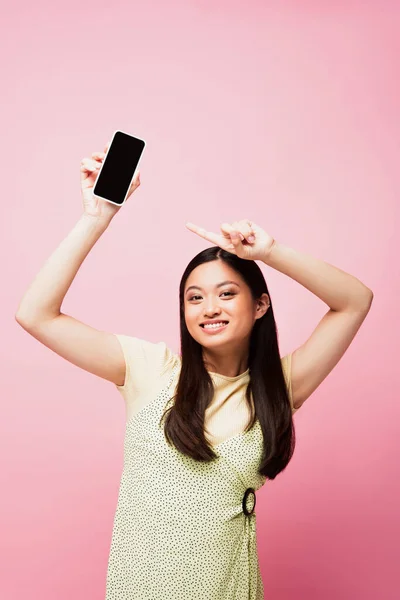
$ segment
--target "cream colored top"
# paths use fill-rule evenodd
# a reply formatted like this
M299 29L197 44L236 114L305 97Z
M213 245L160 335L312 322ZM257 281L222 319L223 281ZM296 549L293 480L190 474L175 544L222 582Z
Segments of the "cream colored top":
M181 360L179 355L175 354L164 342L152 343L139 338L120 334L115 334L121 345L125 357L126 369L125 382L123 386L116 386L125 400L127 421L156 397L158 392L164 388L173 369L178 366L177 372L172 385L175 394L178 380ZM246 388L250 379L249 368L245 372L235 377L230 377L209 371L215 386L215 396L205 412L205 426L206 438L214 445L244 431L249 423L250 415L248 404L245 397ZM299 410L293 408L290 373L292 355L288 354L281 359L284 374L287 385L292 406L292 414Z

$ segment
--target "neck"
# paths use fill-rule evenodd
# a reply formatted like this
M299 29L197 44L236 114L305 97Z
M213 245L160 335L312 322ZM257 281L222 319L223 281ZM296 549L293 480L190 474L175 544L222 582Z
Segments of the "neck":
M222 375L229 377L235 377L245 372L248 367L248 353L244 353L241 355L236 354L219 353L211 351L208 349L203 351L203 358L204 364L207 370Z

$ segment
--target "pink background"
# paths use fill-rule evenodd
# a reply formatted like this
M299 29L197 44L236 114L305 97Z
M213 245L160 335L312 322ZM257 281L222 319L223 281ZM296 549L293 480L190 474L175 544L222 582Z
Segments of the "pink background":
M184 228L189 220L215 232L222 222L251 218L282 243L325 260L358 277L375 292L373 308L344 358L296 415L297 448L288 469L260 490L257 500L257 536L266 598L277 600L398 599L399 479L399 401L396 360L399 349L399 228L400 4L387 2L287 2L223 1L54 3L47 1L10 3L2 15L2 191L1 248L3 281L2 318L1 518L0 597L9 600L30 598L92 600L104 598L107 562L122 463L125 407L115 386L72 365L27 334L14 320L16 309L31 280L81 216L80 160L103 148L116 128L128 131L148 141L140 166L141 184L86 259L62 305L63 311L97 328L167 343L179 352L178 283L185 266L197 252L211 245ZM278 323L282 356L305 342L329 307L293 280L259 262L266 277Z

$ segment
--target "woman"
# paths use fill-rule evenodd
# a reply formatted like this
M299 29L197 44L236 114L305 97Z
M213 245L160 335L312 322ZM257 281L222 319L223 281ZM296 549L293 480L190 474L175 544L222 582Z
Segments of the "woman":
M179 287L181 354L174 354L163 341L156 344L131 336L101 332L61 312L61 304L83 260L121 208L93 197L92 188L105 153L96 153L82 161L81 172L84 213L75 227L46 263L23 298L15 318L35 338L71 362L115 384L125 400L127 412L123 468L111 542L107 578L106 599L258 600L265 597L257 556L255 511L256 491L284 470L293 455L295 438L292 415L330 373L349 346L369 311L373 295L358 279L330 265L278 243L260 227L248 220L221 225L221 235L210 233L188 222L188 229L216 245L196 255L185 269ZM297 281L331 307L307 341L290 355L280 358L275 319L266 282L256 260L260 260ZM139 171L132 184L129 196L141 184Z

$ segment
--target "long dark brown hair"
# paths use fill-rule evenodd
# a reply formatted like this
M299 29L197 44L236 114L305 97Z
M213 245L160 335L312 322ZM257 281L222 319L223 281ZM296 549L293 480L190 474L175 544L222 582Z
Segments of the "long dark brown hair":
M246 390L246 397L252 417L246 429L248 432L258 418L263 434L263 456L259 469L260 474L272 480L285 469L292 457L295 446L295 433L290 402L282 367L278 343L277 329L271 300L263 273L255 261L243 259L214 245L202 251L191 260L182 276L179 289L180 328L181 350L181 369L173 404L164 413L165 422L164 431L167 441L175 446L179 451L196 460L209 462L217 458L215 451L206 439L204 431L205 411L213 399L214 393L213 382L203 362L202 346L191 336L186 325L184 313L184 293L186 282L190 274L197 266L210 261L220 260L239 273L248 286L254 300L258 300L264 292L269 295L270 301L269 309L262 317L256 320L251 333L248 362L250 380ZM251 401L253 395L254 411Z

